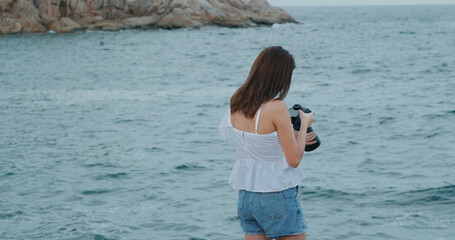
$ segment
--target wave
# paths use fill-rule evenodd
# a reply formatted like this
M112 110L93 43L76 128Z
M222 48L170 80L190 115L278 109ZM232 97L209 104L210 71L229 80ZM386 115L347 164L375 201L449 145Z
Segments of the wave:
M379 123L381 125L383 125L393 122L395 119L396 118L389 116L385 117L380 117L379 120L380 120Z
M128 174L124 172L120 172L120 173L107 174L101 175L95 178L96 180L109 179L122 179L129 178Z
M431 114L427 114L423 115L424 118L431 119L436 119L440 118L444 119L448 117L452 117L455 116L455 110L446 110L448 111L444 111L441 113Z
M350 72L353 74L361 74L373 72L372 71L371 69L355 69Z
M17 217L19 215L25 214L21 211L14 211L16 212L0 213L0 219L5 219Z
M112 238L108 238L100 234L94 234L94 240L113 240Z
M411 31L407 30L409 31L401 31L398 33L403 34L409 34L412 35L417 33L415 31Z
M305 199L327 199L348 200L353 200L367 196L367 194L363 193L353 193L339 190L331 189L322 189L318 187L314 189L309 189L306 187L302 187L299 191L301 195L303 195Z
M157 147L147 147L143 149L146 150L148 152L154 152L152 153L159 152L163 152L164 150L163 148Z
M87 164L83 164L82 166L88 168L96 167L111 168L118 168L119 166L113 164L107 163L91 163Z
M0 176L0 179L15 175L17 175L13 172L8 172Z
M305 200L335 200L354 201L374 196L375 199L380 199L382 200L371 202L369 200L367 205L384 206L393 206L436 205L434 204L443 205L451 205L455 204L455 185L450 185L439 187L414 190L395 193L388 191L377 191L361 193L356 193L332 189L323 189L319 187L314 189L311 189L303 187L299 191Z
M177 166L174 168L178 170L193 171L206 169L205 167L192 164L182 164Z
M81 192L81 194L86 195L95 195L107 193L112 192L111 190L104 189L101 189L97 190L86 190Z
M397 205L401 206L416 205L435 205L433 204L448 205L455 204L455 185L449 185L440 187L415 190L397 193L393 195L388 199L382 201L382 204L387 205Z

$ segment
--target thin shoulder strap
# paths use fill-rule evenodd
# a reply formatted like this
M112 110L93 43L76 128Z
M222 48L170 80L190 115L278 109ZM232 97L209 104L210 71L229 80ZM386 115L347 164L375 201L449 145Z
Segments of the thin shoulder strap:
M260 116L261 110L263 106L263 104L262 104L258 112L256 119L255 129L255 133L257 134L257 130L259 118Z

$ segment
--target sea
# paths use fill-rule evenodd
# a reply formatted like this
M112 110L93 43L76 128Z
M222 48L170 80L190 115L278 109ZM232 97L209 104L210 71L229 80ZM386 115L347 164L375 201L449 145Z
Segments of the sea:
M0 36L0 239L112 240L116 239L239 240L244 238L237 215L237 192L227 184L235 159L235 147L233 141L223 142L218 133L218 126L234 92L244 82L257 55L266 47L280 45L294 56L296 64L289 93L285 100L288 106L298 103L316 112L313 128L323 142L317 150L305 154L299 167L306 177L300 184L299 197L308 227L306 234L309 240L357 239L362 240L454 240L455 233L455 5L403 6L285 7L298 22L246 28L204 27L197 29L155 30L93 31L65 34L27 34Z

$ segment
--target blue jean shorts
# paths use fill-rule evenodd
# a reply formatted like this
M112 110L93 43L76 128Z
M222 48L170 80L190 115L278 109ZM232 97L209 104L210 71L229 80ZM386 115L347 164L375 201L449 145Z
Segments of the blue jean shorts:
M254 235L259 235L264 234L269 238L274 239L284 237L290 235L298 235L306 231L307 226L305 222L303 214L298 197L298 186L281 191L264 193L258 192L252 192L244 190L239 190L239 195L238 206L237 208L241 226L245 234Z

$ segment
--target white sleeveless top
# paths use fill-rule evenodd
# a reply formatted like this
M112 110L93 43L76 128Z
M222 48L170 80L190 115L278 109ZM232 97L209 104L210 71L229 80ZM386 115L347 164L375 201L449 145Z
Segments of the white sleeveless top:
M286 160L277 131L267 134L257 134L257 127L263 103L257 113L255 128L255 133L251 133L239 130L233 127L230 120L230 106L224 116L219 126L219 132L222 137L226 141L230 129L232 129L236 146L236 152L237 158L230 176L229 183L234 189L245 190L255 192L270 192L281 191L298 185L305 178L301 169L289 166Z

